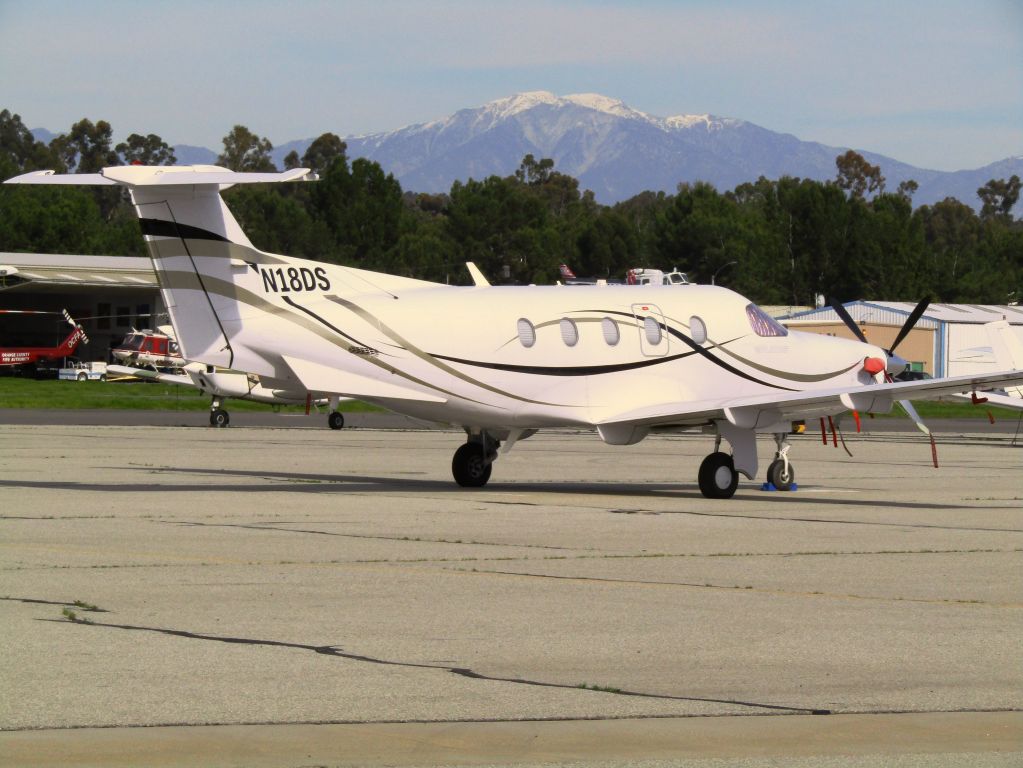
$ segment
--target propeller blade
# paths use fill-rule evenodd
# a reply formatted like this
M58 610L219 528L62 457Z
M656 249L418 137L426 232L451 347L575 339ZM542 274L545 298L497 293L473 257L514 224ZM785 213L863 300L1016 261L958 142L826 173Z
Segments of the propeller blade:
M835 298L830 298L829 303L830 305L846 325L861 342L867 343L867 339L859 327L845 308L844 305Z
M888 352L893 352L904 339L912 329L926 310L930 303L930 298L923 298L916 306L900 330Z

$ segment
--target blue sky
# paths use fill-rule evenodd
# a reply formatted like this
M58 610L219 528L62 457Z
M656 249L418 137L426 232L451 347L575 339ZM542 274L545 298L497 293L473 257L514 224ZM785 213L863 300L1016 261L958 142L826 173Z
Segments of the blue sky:
M27 125L62 132L81 117L112 122L117 140L132 132L158 134L167 141L220 149L222 137L238 122L277 144L330 131L343 135L381 131L430 120L521 91L548 90L558 94L598 92L656 116L703 113L744 119L803 139L879 152L921 167L948 170L977 167L1023 152L1023 1L1013 0L694 2L658 0L529 0L329 1L139 0L0 0L0 106L20 114Z

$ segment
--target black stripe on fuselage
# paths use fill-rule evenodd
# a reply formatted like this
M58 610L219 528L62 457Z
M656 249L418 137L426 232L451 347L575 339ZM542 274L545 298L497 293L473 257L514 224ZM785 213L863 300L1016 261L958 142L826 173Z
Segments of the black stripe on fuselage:
M800 391L800 390L779 385L764 381L740 370L710 353L709 349L705 348L677 330L670 327L665 323L659 323L660 327L673 336L692 348L693 352L697 353L730 373L755 383L769 387L786 391ZM631 318L638 317L635 315L617 311L611 311L606 314L615 314ZM722 347L738 339L713 345Z
M346 333L332 324L316 313L309 309L294 302L289 296L286 295L281 297L287 304L307 315L354 344L355 346L363 348L371 348L365 344Z
M553 366L528 366L509 364L480 362L435 354L430 355L437 359L455 363L496 370L508 371L518 373L555 376L587 376L631 370L669 362L693 355L696 352L687 352L676 355L649 359L626 363L603 365L557 367Z
M227 238L211 231L189 225L161 219L141 218L139 221L143 235L180 238L181 239L210 240L224 242L230 242Z

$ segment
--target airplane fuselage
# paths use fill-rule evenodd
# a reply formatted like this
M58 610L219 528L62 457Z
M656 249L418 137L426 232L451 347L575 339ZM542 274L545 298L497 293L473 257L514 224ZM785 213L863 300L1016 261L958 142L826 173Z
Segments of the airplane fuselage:
M234 279L258 300L232 318L218 311L237 358L233 366L259 373L268 386L289 386L289 373L274 363L281 350L269 332L271 324L290 318L295 343L308 361L407 388L409 397L361 397L418 417L489 427L537 428L560 425L593 425L642 405L707 401L873 382L863 370L864 357L885 355L879 348L841 339L821 346L820 337L785 331L745 298L727 289L709 286L589 286L455 287L410 281L385 283L370 290L367 283L387 277L331 265L308 265L316 279L284 292L269 287L256 268ZM272 312L256 307L264 301L275 306ZM416 392L438 399L416 399Z

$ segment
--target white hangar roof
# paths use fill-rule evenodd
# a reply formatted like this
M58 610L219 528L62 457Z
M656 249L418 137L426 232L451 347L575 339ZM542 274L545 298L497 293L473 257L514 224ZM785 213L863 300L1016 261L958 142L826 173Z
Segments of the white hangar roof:
M941 323L957 323L980 324L1004 319L1014 325L1023 325L1023 306L931 303L916 326L935 328ZM862 301L844 303L845 308L857 323L869 323L901 326L917 305L910 302ZM831 307L827 306L802 312L797 312L782 318L788 326L802 323L843 322Z
M158 289L158 282L149 257L68 255L64 254L29 254L0 252L0 290L21 290L36 291L50 289L65 290L70 287L86 287Z

